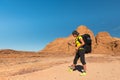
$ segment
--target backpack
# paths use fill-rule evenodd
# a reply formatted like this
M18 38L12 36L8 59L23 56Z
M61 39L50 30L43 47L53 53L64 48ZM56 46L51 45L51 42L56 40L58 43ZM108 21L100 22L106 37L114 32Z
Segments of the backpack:
M83 36L82 34L83 41L84 39L85 45L82 47L85 49L85 53L91 53L92 49L92 40L89 34L84 34Z

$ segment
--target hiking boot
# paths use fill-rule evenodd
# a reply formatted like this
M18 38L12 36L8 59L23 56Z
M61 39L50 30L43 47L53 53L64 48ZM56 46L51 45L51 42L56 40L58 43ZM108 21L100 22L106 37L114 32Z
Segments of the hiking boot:
M71 72L75 70L75 67L73 66L69 66L69 71Z
M86 76L86 71L82 69L81 71L83 72L79 75L83 76Z
M79 75L82 76L86 76L87 73L85 72L83 72Z

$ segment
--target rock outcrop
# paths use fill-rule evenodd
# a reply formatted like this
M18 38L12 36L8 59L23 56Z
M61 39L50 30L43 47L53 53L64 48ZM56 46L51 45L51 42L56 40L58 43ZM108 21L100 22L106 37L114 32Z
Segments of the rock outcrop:
M110 36L111 35L107 32L100 32L100 34L99 32L95 38L96 40L96 47L94 49L94 53L98 53L107 54L112 54L113 53L111 47L108 45L113 41L115 40Z
M118 55L120 54L120 45L119 47L120 42L119 38L114 38L107 32L100 32L100 34L99 32L95 38L96 38L96 47L94 49L94 53L100 53L105 54Z
M98 33L96 37L94 38L96 38L96 42L98 45L102 45L107 44L115 40L115 39L111 37L111 35L107 32L102 32Z
M76 51L75 50L73 46L69 46L68 43L70 42L71 44L74 40L74 39L71 34L69 37L65 38L59 38L48 44L41 52L55 53L59 53L63 54L62 53L72 54ZM79 26L77 29L77 30L81 35L86 33L90 34L91 37L93 41L93 46L96 44L94 35L92 31L85 26L81 25L83 26Z
M92 39L92 53L101 54L106 54L119 55L120 53L120 39L118 38L114 38L107 32L101 32L96 35L96 37L95 37L93 32L85 26L81 25L83 26L79 26L76 30L82 35L82 34L86 34L86 33L90 34L90 35ZM48 44L41 52L50 53L54 53L67 54L71 54L75 53L75 49L74 48L76 47L69 46L68 43L69 41L70 43L74 41L74 37L73 39L72 35L68 36L70 37L64 38L59 38Z
M120 55L120 40L116 40L112 42L108 45L110 46L112 51L113 51L113 55Z

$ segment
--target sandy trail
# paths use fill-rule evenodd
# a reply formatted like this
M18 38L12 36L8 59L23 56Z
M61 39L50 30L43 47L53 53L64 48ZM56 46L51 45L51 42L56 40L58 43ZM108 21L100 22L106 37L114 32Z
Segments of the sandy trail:
M119 80L120 78L119 73L120 75L120 69L119 71L120 65L120 57L108 57L110 56L102 57L104 56L99 57L95 55L91 56L88 56L87 59L87 63L88 61L87 66L88 66L87 71L87 75L85 76L80 76L80 72L77 70L73 72L69 72L68 70L68 66L71 64L73 57L67 57L63 59L64 58L59 58L58 61L60 60L65 61L67 61L61 64L52 64L55 66L48 68L46 68L46 69L34 72L21 75L10 76L6 79L9 80ZM54 62L54 60L56 61L57 59L53 59ZM80 65L80 63L77 64Z

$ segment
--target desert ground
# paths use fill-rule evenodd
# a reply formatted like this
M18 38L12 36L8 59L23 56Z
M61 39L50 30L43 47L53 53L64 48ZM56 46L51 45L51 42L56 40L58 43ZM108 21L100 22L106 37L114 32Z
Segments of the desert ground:
M10 54L5 54L1 53L0 56L0 80L119 80L120 78L119 73L120 75L120 69L119 71L120 65L120 56L116 56L99 54L86 54L87 70L87 75L85 76L80 76L80 72L81 64L79 60L75 71L71 72L68 69L68 65L69 67L72 63L74 56L75 55L66 55L52 54L34 53L36 52L30 53L22 53L22 52L18 54L18 53L13 52Z

